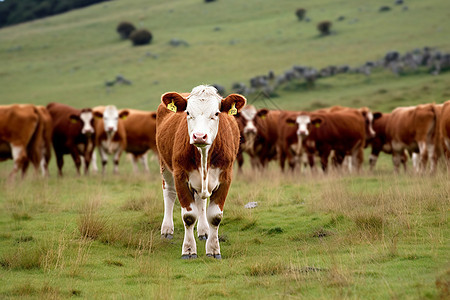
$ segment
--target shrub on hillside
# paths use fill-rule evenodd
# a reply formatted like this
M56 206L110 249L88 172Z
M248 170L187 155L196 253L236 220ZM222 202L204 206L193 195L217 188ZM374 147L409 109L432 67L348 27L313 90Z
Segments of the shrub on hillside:
M306 13L306 10L303 8L298 8L296 11L296 15L299 20L301 21L303 20Z
M128 39L132 32L136 30L135 26L131 23L126 21L121 21L123 22L119 23L116 29L117 33L118 32L122 39Z
M145 29L138 29L140 30L135 30L129 37L131 41L132 41L134 46L145 45L150 43L152 39L152 35L151 32Z
M332 24L330 21L323 21L319 23L318 22L317 28L323 36L324 35L329 35Z

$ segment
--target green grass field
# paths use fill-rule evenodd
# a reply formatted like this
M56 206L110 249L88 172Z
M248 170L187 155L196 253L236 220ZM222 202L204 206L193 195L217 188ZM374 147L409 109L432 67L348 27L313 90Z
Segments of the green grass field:
M364 171L357 175L342 174L314 175L309 173L281 174L275 162L264 173L254 173L246 163L243 174L235 174L219 231L223 259L219 261L205 258L204 242L198 241L198 260L186 261L180 259L183 233L179 204L174 208L175 236L170 242L160 239L163 205L159 168L155 160L150 162L150 174L134 174L126 157L122 157L119 176L112 176L110 164L106 176L76 177L71 158L65 157L64 178L56 178L55 158L50 163L50 179L35 178L31 169L24 181L7 182L7 176L12 168L12 161L0 163L0 298L57 299L75 297L91 299L178 299L187 297L253 299L447 299L450 286L450 227L448 221L450 186L447 170L442 166L435 177L419 176L412 173L394 175L390 157L382 154L375 173L368 173L367 152ZM220 0L206 5L202 0L143 1L120 1L116 0L29 23L0 29L0 104L62 102L79 108L106 104L155 111L162 94L168 91L190 91L195 85L218 83L229 89L234 82L248 83L249 78L273 70L277 75L297 64L321 68L332 64L356 66L382 57L389 50L407 51L428 46L450 53L450 2L409 0L402 6L393 5L393 1L304 1ZM450 98L450 72L434 76L422 70L397 77L387 70L377 70L368 78L359 74L347 74L319 80L313 89L292 85L278 90L272 101L284 109L309 109L322 105L366 106L386 113L395 107L430 102L442 103ZM120 40L115 28L123 19L152 31L154 38L149 46L132 47L130 42ZM332 20L334 34L320 38L315 24L323 20ZM108 89L104 83L119 74L131 80L132 86L118 85ZM301 5L312 22L298 22L294 12ZM171 38L186 40L190 46L169 46ZM255 106L273 108L274 103L260 100ZM258 207L250 210L243 207L250 201L258 201ZM390 5L393 10L383 13L377 12L381 5ZM345 21L335 21L342 15Z

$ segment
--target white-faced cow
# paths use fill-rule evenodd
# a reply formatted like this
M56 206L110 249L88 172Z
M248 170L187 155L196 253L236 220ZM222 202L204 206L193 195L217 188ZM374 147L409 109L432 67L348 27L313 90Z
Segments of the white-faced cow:
M88 173L90 163L95 144L95 138L94 119L92 109L86 108L81 110L59 103L51 103L46 106L53 120L53 135L52 140L57 162L59 176L62 176L62 168L64 163L63 158L63 154L71 154L76 167L77 173L80 174L80 167L83 159L85 166L85 174Z
M114 105L110 105L105 107L95 107L93 110L94 116L99 119L95 124L96 139L96 143L102 162L102 174L105 174L105 170L109 155L113 156L114 167L113 172L118 174L118 166L121 154L125 150L127 141L125 128L122 120L128 116L128 110L122 110L120 113ZM95 152L93 152L92 163L94 170L97 171L96 158Z
M314 166L314 156L316 152L321 160L322 169L326 172L328 164L328 159L332 151L334 152L333 162L335 166L341 166L346 155L351 156L352 166L359 170L363 161L363 150L366 138L366 123L364 118L358 110L345 110L347 109L333 112L307 113L299 114L295 119L289 118L284 121L289 124L296 123L298 138L308 154L308 160L312 169Z
M223 99L214 87L201 85L194 88L188 96L173 92L167 93L162 96L162 102L157 109L157 127L156 138L160 161L161 172L163 180L163 190L165 211L161 231L162 237L171 238L174 230L173 219L173 209L175 200L177 196L181 205L182 217L185 228L184 242L182 248L182 258L197 258L197 250L194 235L194 226L198 219L197 231L200 239L207 238L206 247L206 256L221 259L218 235L218 228L223 216L223 210L226 197L231 184L233 163L239 148L239 128L233 116L245 105L246 100L242 95L232 94ZM208 208L206 202L209 197L210 201Z
M244 107L236 117L240 131L241 141L239 152L237 158L239 169L240 172L244 161L243 158L243 152L246 152L250 156L252 168L257 168L266 167L269 161L276 158L277 154L276 150L277 132L278 119L280 112L278 111L271 111L265 108L257 110L252 104Z

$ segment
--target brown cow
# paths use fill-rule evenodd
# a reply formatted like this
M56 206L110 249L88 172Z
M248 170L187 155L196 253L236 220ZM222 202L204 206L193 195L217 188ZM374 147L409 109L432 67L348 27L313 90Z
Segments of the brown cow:
M94 119L92 109L86 108L81 110L59 103L51 103L46 106L53 120L53 133L52 140L57 162L59 176L62 176L62 168L64 163L63 158L63 154L71 154L76 167L77 173L80 174L81 161L83 158L85 165L85 175L89 170L89 166L95 146L95 138Z
M448 170L450 170L450 100L444 103L441 110L440 119L439 130L440 128L440 143L444 153L446 160Z
M9 176L10 180L14 178L16 173L21 169L22 177L24 177L30 161L34 164L36 171L39 167L41 155L40 148L42 137L42 128L43 124L41 121L39 111L34 105L22 104L10 105L0 106L0 161L8 159L14 159L14 166Z
M391 116L388 120L386 126L386 132L387 142L391 146L393 154L393 159L394 167L397 172L405 150L411 153L419 153L418 164L416 171L424 172L426 168L427 160L430 160L430 171L434 173L437 158L435 155L437 114L434 104L424 104L420 105L407 107L399 107L393 110Z
M133 169L135 173L138 171L136 163L140 159L145 171L149 171L147 160L147 154L150 149L157 157L158 153L156 143L156 112L152 111L146 111L131 109L125 109L130 113L123 121L125 127L127 140L126 152L132 154ZM119 114L123 111L122 109Z
M246 152L250 156L252 168L266 167L269 161L275 158L277 154L276 149L278 119L280 112L278 111L271 111L264 109L256 110L255 106L249 105L243 108L240 113L235 116L240 130L241 140L240 148L237 158L239 169L240 172L243 164L243 152Z
M302 128L303 124L300 118L297 123L297 118L302 115L306 116L309 113L302 111L280 111L279 121L277 124L278 133L277 146L278 157L281 168L284 172L286 159L291 170L294 170L297 164L297 160L303 156L304 152L303 141L305 137L305 132Z
M312 169L314 166L314 154L317 153L321 159L322 170L326 171L328 166L328 159L331 152L334 151L334 163L337 167L341 165L346 155L350 155L352 160L352 165L356 165L356 169L359 171L363 160L363 150L366 138L366 122L360 112L356 110L342 110L342 111L318 113L305 113L298 115L295 121L291 118L287 118L285 122L289 124L297 123L297 129L298 135L302 141L302 145L308 154L309 165Z
M108 159L108 155L113 155L113 159L114 167L113 172L118 174L118 166L121 154L126 148L127 140L125 128L122 120L127 117L129 113L128 110L123 110L119 113L117 109L113 104L105 107L96 107L92 109L95 117L103 120L95 122L96 142L96 147L97 147L102 160L102 173L104 176L106 166ZM96 157L94 150L92 160L93 169L97 172Z
M391 144L387 143L386 128L388 121L391 117L391 113L385 113L381 114L377 112L374 114L373 129L376 133L375 137L371 138L368 142L371 146L371 154L369 158L370 170L373 171L377 162L380 151L388 154L392 154L392 149ZM401 162L405 171L407 168L406 163L408 158L404 151L401 155ZM374 117L378 115L380 117Z
M223 216L223 210L226 197L231 184L233 164L239 148L239 128L233 116L245 105L246 100L242 95L232 94L223 99L214 87L202 85L194 88L188 98L174 92L164 94L157 111L157 127L156 138L160 161L161 172L163 179L163 189L165 212L161 230L162 237L172 238L174 229L173 222L173 207L177 195L181 206L185 232L182 250L182 259L197 258L197 252L194 234L194 225L198 219L197 233L200 239L207 238L206 247L206 256L221 259L218 235L218 228ZM207 209L206 202L209 197L210 201Z

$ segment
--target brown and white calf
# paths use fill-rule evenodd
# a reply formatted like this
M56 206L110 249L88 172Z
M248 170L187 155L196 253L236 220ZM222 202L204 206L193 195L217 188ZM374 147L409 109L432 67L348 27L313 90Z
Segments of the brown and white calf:
M175 200L177 196L181 205L182 217L185 228L185 232L182 250L182 259L197 258L197 250L194 235L194 226L198 219L197 232L200 239L207 239L206 246L206 256L221 259L218 232L218 228L223 216L223 210L226 197L231 184L233 164L239 149L239 128L232 114L238 113L247 101L242 95L232 94L223 99L214 87L201 85L194 88L188 96L174 92L167 93L162 96L162 102L157 109L157 120L156 139L163 182L163 191L165 212L161 230L162 237L172 238L174 230L173 219L173 209ZM209 197L210 202L208 208L206 202Z
M333 162L335 166L341 166L346 155L351 156L352 164L359 172L363 159L363 153L366 137L366 124L363 116L356 110L341 110L343 111L316 113L303 113L294 118L289 118L285 120L288 124L297 123L297 133L299 141L305 149L308 155L310 167L314 169L314 156L316 152L320 156L323 171L327 171L329 155L334 151L334 158Z
M118 166L121 154L126 148L127 141L125 128L122 120L128 116L128 110L122 110L120 113L114 105L110 105L105 107L95 107L93 110L94 116L99 119L95 124L96 138L96 143L102 162L102 173L104 175L109 154L113 156L114 167L113 172L118 174ZM94 171L97 171L96 158L95 152L93 152L92 163Z
M240 172L244 161L243 156L243 152L245 152L250 156L252 168L257 168L266 167L269 162L277 156L276 148L277 134L277 128L279 111L270 111L264 108L258 110L252 105L246 105L236 117L240 131L241 141L239 152L237 158L239 170Z
M93 113L91 108L77 109L67 105L58 103L48 103L47 109L52 118L53 131L52 140L58 167L59 176L62 176L62 169L64 162L63 155L67 154L71 154L76 167L77 173L80 174L80 167L83 159L85 166L85 174L89 173L89 167L91 159L95 146L95 134Z

